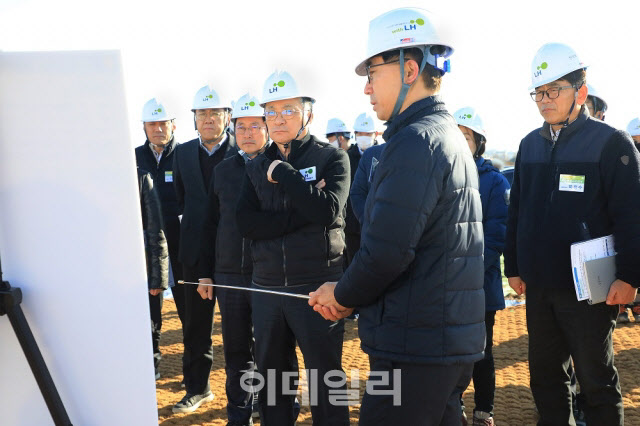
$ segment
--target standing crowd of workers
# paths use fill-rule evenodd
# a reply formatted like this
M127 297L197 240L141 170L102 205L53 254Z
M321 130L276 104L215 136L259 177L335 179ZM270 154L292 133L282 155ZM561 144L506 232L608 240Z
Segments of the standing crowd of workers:
M348 405L336 402L335 393L346 394L346 381L331 382L327 377L343 377L342 355L345 318L357 319L362 350L370 357L370 379L360 407L360 425L494 425L495 368L492 350L496 311L505 308L500 260L504 252L504 272L515 293L526 294L531 389L539 415L538 425L623 425L623 406L618 373L613 362L612 335L618 315L628 322L627 305L639 321L640 304L634 303L640 276L640 172L640 119L633 120L625 133L602 122L608 105L587 83L587 67L571 47L556 42L543 45L532 60L530 94L545 122L522 139L511 184L484 155L488 137L480 114L469 105L449 114L439 90L454 48L430 11L401 7L370 21L367 51L354 71L367 79L364 88L378 119L386 121L386 130L380 135L370 114L360 113L351 128L337 117L328 121L325 141L310 133L315 100L285 70L268 76L260 98L245 94L232 105L207 85L196 92L191 110L198 137L181 145L174 140L175 118L156 98L144 104L142 118L146 141L136 151L149 277L149 294L156 375L159 379L162 292L170 286L182 326L184 397L173 406L173 413L190 413L214 398L210 388L214 305L218 300L224 347L228 425L251 425L257 413L263 426L294 426L299 410L297 345L302 353L309 386L315 390L310 403L314 425L349 425ZM577 300L571 271L570 244L613 234L616 252L616 277L605 303L595 304ZM462 395L472 379L475 387L473 419L465 419ZM276 290L281 295L246 290ZM580 385L580 398L575 397L575 381Z

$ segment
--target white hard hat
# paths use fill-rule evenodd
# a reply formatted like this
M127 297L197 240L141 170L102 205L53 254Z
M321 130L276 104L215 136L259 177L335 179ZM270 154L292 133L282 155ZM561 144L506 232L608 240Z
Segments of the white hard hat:
M632 136L639 136L640 134L640 117L637 117L630 121L630 122L627 127L627 132Z
M534 57L531 68L531 83L530 90L552 82L574 71L587 68L587 65L581 62L576 52L570 47L564 44L558 43L547 43L540 48Z
M221 108L232 109L230 103L223 102L215 91L211 87L207 85L199 89L194 97L193 104L191 111L202 109L216 109Z
M458 125L466 127L479 134L486 139L486 132L484 128L483 122L481 118L477 113L475 109L471 107L465 107L458 110L454 113L454 117Z
M346 125L343 121L337 118L333 118L329 120L327 124L327 128L325 133L326 135L334 133L342 132L343 133L350 133L350 131Z
M412 47L434 45L443 46L445 50L438 55L441 60L430 54L427 62L445 71L449 64L444 65L444 60L452 54L453 50L450 38L446 33L441 25L441 20L434 18L434 14L426 10L417 8L399 8L383 14L375 18L370 22L369 26L366 55L365 59L356 67L356 73L361 76L366 76L366 64L369 59L387 51Z
M164 105L159 102L154 98L152 98L144 104L142 114L142 122L150 122L167 121L175 119L175 115L170 115Z
M588 92L588 96L591 96L598 99L603 105L602 111L603 110L607 110L608 106L605 100L601 97L593 86L587 83Z
M253 97L248 93L238 99L235 103L234 108L232 114L232 119L244 117L264 117L264 112L263 108L259 104L257 97Z
M260 106L264 107L266 103L286 99L291 99L304 97L314 102L316 100L300 92L296 83L292 76L286 71L276 71L269 76L265 82Z
M375 124L373 118L365 113L361 113L356 119L354 123L354 132L362 132L371 133L375 132Z

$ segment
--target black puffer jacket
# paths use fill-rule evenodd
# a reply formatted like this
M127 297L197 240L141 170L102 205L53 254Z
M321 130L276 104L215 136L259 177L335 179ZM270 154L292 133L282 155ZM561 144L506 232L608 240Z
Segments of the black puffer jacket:
M151 175L147 172L138 168L137 171L144 237L148 282L149 289L168 289L168 279L169 263L167 242L162 229L162 217L160 199L154 187Z
M215 168L209 188L209 199L202 240L201 255L199 265L199 278L213 278L215 283L227 285L242 285L247 281L243 277L250 277L252 272L252 261L249 240L242 237L238 229L236 215L236 208L245 174L245 158L238 153L232 157L225 159Z
M483 278L484 274L482 212L477 169L467 145L453 118L447 111L440 97L432 96L414 103L392 121L383 135L387 143L377 166L365 207L360 249L338 283L335 292L336 300L345 307L360 307L359 333L363 350L372 356L406 362L446 364L477 361L483 357L485 339Z
M590 117L584 106L579 117L561 132L557 141L553 144L548 123L530 133L522 141L517 155L508 215L506 243L504 256L506 277L519 276L529 286L573 288L570 252L571 243L613 234L615 242L617 277L635 287L640 286L640 263L638 259L640 247L640 157L628 134ZM562 174L582 179L582 188L559 187ZM586 223L587 233L581 225Z
M242 235L252 240L253 280L256 284L264 286L285 286L321 283L338 279L342 274L342 262L344 246L344 227L345 207L348 195L350 177L349 162L346 153L308 135L302 140L291 141L291 152L287 162L280 163L274 170L271 177L279 183L273 184L267 180L267 171L271 162L279 158L277 144L273 144L263 153L247 164L247 173L238 205L238 225ZM327 185L321 190L314 186L323 178Z

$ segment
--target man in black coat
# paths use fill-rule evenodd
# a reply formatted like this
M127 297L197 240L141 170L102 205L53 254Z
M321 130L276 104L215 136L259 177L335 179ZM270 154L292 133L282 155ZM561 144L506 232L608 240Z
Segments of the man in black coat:
M624 425L623 404L618 373L614 365L613 334L619 304L632 303L640 283L640 264L637 259L640 246L640 158L628 134L591 117L584 105L587 97L586 66L571 47L560 43L548 43L541 47L532 61L530 94L544 120L542 127L532 131L521 141L516 160L513 184L511 189L504 257L505 273L512 288L519 294L526 293L529 348L530 387L540 416L539 424L575 424L569 388L569 360L573 360L582 398L580 406L588 425ZM590 304L587 300L579 300L575 289L570 246L577 242L612 235L615 246L616 280L612 283L605 303Z
M234 138L228 131L231 109L229 104L221 102L216 92L208 86L204 86L196 93L193 105L194 121L199 137L178 146L175 152L173 178L180 212L182 216L180 227L179 259L182 264L185 281L197 283L198 277L197 265L200 257L201 237L205 220L209 186L214 169L223 159L233 156L237 151ZM212 400L214 396L210 391L209 378L213 356L212 343L214 300L203 300L198 293L196 285L185 285L185 310L183 367L186 395L173 408L174 413L194 412L203 402Z
M295 294L307 294L329 279L337 279L341 276L344 246L344 210L349 190L349 165L346 153L318 140L309 133L308 126L312 119L312 100L299 92L293 78L286 72L275 73L266 80L262 98L269 133L274 142L260 155L245 165L247 171L237 208L238 224L241 235L252 240L253 284L255 288L267 288ZM313 312L304 300L298 298L254 293L252 301L257 365L264 382L260 394L261 424L268 426L293 426L295 422L294 393L290 379L298 374L295 349L297 342L303 355L305 366L309 371L309 390L313 394L311 408L314 425L344 426L349 424L348 406L331 402L327 375L343 374L341 363L344 328L344 321L327 322ZM344 393L346 380L333 387L336 391Z
M238 150L238 154L224 160L215 168L209 191L209 198L203 236L199 267L199 281L198 292L203 299L214 300L213 283L245 288L251 286L252 270L251 241L240 235L236 219L236 208L245 175L245 165L266 149L268 139L263 110L258 101L247 94L240 98L235 105L232 116ZM242 376L255 370L251 293L247 291L223 288L218 288L215 294L220 309L225 361L228 424L234 426L246 426L252 424L251 418L254 399L254 394L241 386Z
M363 351L369 355L371 370L360 412L360 426L397 424L416 425L460 424L460 395L470 382L474 362L482 359L485 337L484 313L482 208L479 194L477 169L464 139L438 93L442 77L449 64L444 60L452 51L428 11L415 8L393 10L371 21L367 59L356 68L357 75L369 76L365 90L379 119L388 121L384 137L386 144L375 173L365 207L360 249L339 281L326 283L311 295L310 304L327 319L333 320L347 316L355 306L359 308L359 334Z
M135 149L136 161L138 167L146 171L152 176L154 187L158 194L160 200L162 213L162 226L168 244L170 267L169 280L173 297L181 324L184 324L184 287L176 285L178 280L183 280L182 267L178 259L178 254L180 229L178 206L173 181L173 154L177 144L174 137L175 125L174 116L169 114L165 106L154 98L144 104L142 116L143 128L146 138L145 143Z

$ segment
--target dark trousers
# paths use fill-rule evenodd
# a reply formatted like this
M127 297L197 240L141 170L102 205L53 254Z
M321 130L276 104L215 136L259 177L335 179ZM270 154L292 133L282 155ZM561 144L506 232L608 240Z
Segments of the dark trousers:
M291 372L296 374L291 379L284 382L287 390L295 391L297 387L292 382L299 378L295 348L297 343L302 353L307 373L313 425L318 426L326 425L335 426L349 425L349 414L347 405L332 404L329 397L337 392L346 393L346 385L329 387L325 380L326 373L332 371L343 372L341 364L344 329L344 320L333 322L325 320L309 306L307 300L283 296L255 293L252 300L256 356L258 371L264 379L264 385L260 391L259 398L261 425L266 426L293 426L296 420L294 405L294 391L287 395L283 391L283 373ZM306 294L318 288L318 284L284 288L278 286L275 290L301 294ZM332 381L337 382L335 376Z
M251 307L251 293L247 291L218 288L216 294L221 315L221 322L225 362L226 380L227 409L228 421L243 424L248 423L252 413L253 393L243 389L241 385L241 378L245 372L251 372L255 370L253 329ZM250 279L248 283L224 283L226 284L242 286L250 286Z
M460 396L470 382L474 363L447 365L411 364L370 357L371 371L367 384L367 388L362 401L359 426L385 426L392 425L433 426L437 425L448 426L459 426L461 421ZM394 370L400 370L399 374L400 384L394 374ZM382 385L385 376L389 378L386 385ZM372 380L380 385L371 384Z
M346 245L345 268L350 264L353 258L360 247L361 234L347 233L345 235Z
M613 362L614 355L612 338L618 307L604 304L589 305L586 301L578 302L573 288L541 288L529 284L526 295L526 310L529 345L530 386L540 417L537 425L575 425L572 410L569 367L572 358L585 403L581 408L584 412L587 425L623 426L623 406L618 374Z
M475 390L474 399L475 404L474 411L481 411L493 414L495 390L495 368L492 350L493 342L493 329L495 322L496 311L485 311L486 341L484 354L484 358L474 364L472 376Z
M154 366L156 370L158 369L162 356L159 345L160 341L162 324L162 316L163 294L161 293L153 297L150 293L149 296L149 301L151 321L152 343L154 362Z
M185 386L188 394L201 394L210 390L209 379L213 358L212 338L213 328L213 317L215 300L204 299L198 294L196 285L184 284L185 318L183 326L184 346L183 367ZM197 272L193 269L183 265L183 270L185 281L198 282Z

